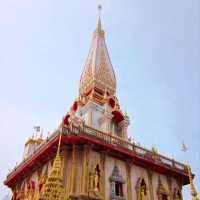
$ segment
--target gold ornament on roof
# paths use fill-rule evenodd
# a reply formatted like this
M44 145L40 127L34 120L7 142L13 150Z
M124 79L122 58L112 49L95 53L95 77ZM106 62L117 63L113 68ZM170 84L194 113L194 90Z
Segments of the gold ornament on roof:
M65 198L63 182L62 171L62 167L60 153L61 135L60 133L60 135L59 142L57 151L56 156L54 160L50 175L47 180L44 187L44 191L43 195L38 199L40 200L64 200Z
M192 171L191 173L191 168L188 163L187 167L189 179L190 183L191 191L192 200L199 200L197 191L193 182Z

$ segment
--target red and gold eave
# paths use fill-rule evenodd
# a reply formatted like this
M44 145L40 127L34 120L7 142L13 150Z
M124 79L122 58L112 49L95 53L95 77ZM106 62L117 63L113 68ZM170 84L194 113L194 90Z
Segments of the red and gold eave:
M109 144L97 138L82 134L77 135L71 134L67 135L63 135L61 141L61 149L66 145L70 146L74 144L78 144L81 145L86 143L92 145L93 149L98 151L102 151L112 156L117 157L123 160L128 161L132 161L133 164L146 168L150 169L159 173L167 175L174 177L179 180L183 183L183 185L189 184L189 178L188 174L186 170L179 170L175 168L170 167L164 164L161 164L147 158L139 156L133 151L130 151L126 148L121 147L113 145L114 144ZM4 182L9 188L13 188L16 184L33 173L36 170L55 157L55 155L59 139L59 135L57 134L50 140L46 142L46 143L28 158L21 163L9 174Z

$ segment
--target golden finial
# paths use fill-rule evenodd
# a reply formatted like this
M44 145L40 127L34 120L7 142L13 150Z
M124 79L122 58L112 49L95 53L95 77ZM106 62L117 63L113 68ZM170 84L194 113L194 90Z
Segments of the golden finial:
M101 23L101 13L102 7L99 3L98 8L98 20L97 25L96 32L100 34L104 34L104 31L102 30Z

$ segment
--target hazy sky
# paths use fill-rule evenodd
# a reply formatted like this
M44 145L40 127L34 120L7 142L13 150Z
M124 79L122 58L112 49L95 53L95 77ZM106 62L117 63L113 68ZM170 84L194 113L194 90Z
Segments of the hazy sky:
M0 183L4 180L8 170L14 166L16 162L21 160L25 141L33 132L33 125L41 125L45 133L54 129L64 114L78 95L79 79L88 53L93 31L96 25L97 15L97 6L100 1L103 7L102 14L102 22L110 55L117 77L117 93L122 109L127 111L131 120L131 124L129 128L129 135L146 147L156 146L162 154L171 156L181 161L189 161L196 176L195 183L200 191L200 110L200 0L106 0L102 1L88 0L75 0L71 1L61 0L0 0L0 128L1 132L0 147ZM185 155L179 150L183 139L190 149ZM1 183L0 188L0 199L9 191ZM185 200L189 200L189 189L185 186L184 193Z

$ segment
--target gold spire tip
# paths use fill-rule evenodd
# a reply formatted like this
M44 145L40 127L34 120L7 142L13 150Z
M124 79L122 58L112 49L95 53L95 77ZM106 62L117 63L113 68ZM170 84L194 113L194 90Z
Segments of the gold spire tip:
M99 16L100 18L102 7L100 3L98 6L98 10Z
M101 13L102 7L99 3L98 8L98 19L96 31L98 33L102 34L105 32L102 30L101 23Z

